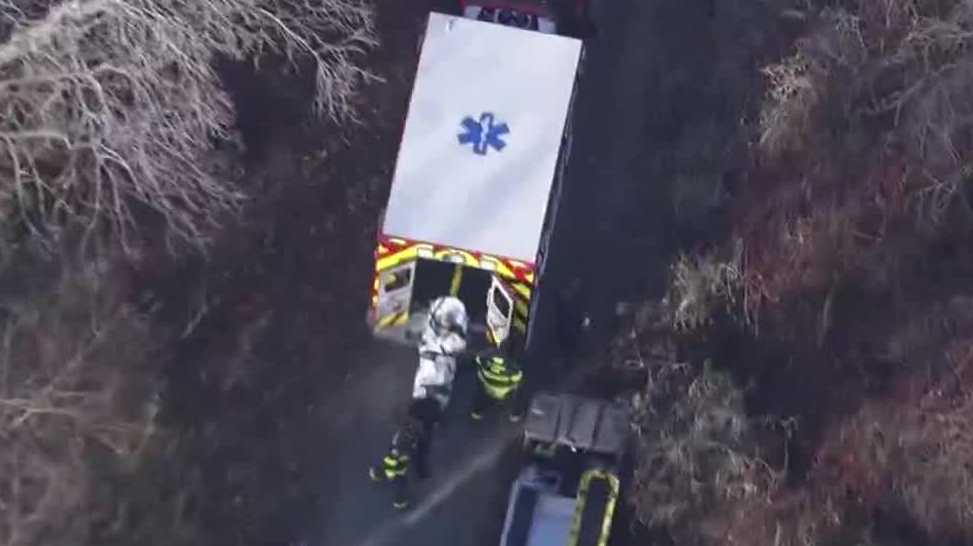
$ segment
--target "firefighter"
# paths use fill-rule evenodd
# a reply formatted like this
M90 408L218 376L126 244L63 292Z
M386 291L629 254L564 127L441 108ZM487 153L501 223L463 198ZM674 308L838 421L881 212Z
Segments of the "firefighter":
M393 438L391 447L381 462L371 467L368 473L373 481L391 483L395 489L394 508L401 510L407 508L410 501L409 480L408 475L411 461L415 461L417 477L421 479L428 475L426 463L435 425L439 422L450 399L456 371L456 359L466 348L466 334L468 326L468 315L462 302L455 297L439 297L431 303L428 320L422 332L418 349L419 360L414 380L412 395L407 417Z
M369 476L373 482L390 484L394 489L393 507L397 510L405 510L411 502L410 471L413 467L418 480L428 478L428 455L430 446L432 429L440 415L439 405L432 399L413 400L410 405L407 415L393 437L389 450L380 461L369 468Z
M464 304L456 297L442 297L434 300L430 308L429 319L422 333L419 348L419 364L415 376L412 396L414 400L430 398L438 403L440 411L444 411L449 401L455 377L457 360L467 348L466 336L468 325L468 316Z
M510 356L509 341L498 347L492 347L474 357L477 370L478 387L474 395L473 406L471 412L472 419L481 420L486 409L497 404L509 404L509 418L511 422L517 422L521 420L525 412L524 395L522 387L523 379L523 372L518 361Z

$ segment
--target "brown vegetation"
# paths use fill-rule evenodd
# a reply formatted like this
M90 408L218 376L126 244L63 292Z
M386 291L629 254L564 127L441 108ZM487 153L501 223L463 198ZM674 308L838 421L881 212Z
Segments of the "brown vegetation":
M160 444L165 442L155 422L159 409L159 380L153 359L166 334L126 300L126 290L111 272L93 265L80 269L51 266L48 272L34 264L35 279L16 293L5 293L0 309L0 436L4 447L0 452L0 542L11 545L85 543L96 533L104 540L123 530L132 531L133 516L127 498L119 503L109 491L135 474L148 454L159 455ZM9 270L1 277L11 289L18 280ZM111 286L101 284L113 278Z
M355 93L372 74L363 66L365 51L376 43L370 4L360 0L158 2L150 0L0 0L0 543L11 546L50 544L239 544L289 540L300 526L280 520L282 511L294 512L294 467L304 454L286 439L308 437L292 414L308 411L299 395L274 430L260 430L271 446L254 446L240 439L265 424L273 397L281 398L283 378L257 385L258 376L282 362L255 355L272 317L266 297L240 292L270 286L268 269L283 262L266 210L277 204L285 188L263 186L251 179L268 173L246 173L240 156L236 96L219 78L226 66L268 64L269 68L248 71L254 79L278 81L294 70L303 74L311 89L294 109L314 114L336 134L337 121L356 119ZM286 160L296 168L275 174L295 184L340 144L338 136L295 151L318 162ZM332 223L342 204L314 209L315 221L300 226L302 235ZM249 222L232 241L220 239L219 227L242 211ZM244 417L223 415L218 411L230 399L249 410ZM204 327L213 347L192 352ZM203 263L200 251L212 252L230 263ZM367 188L338 188L351 196L371 191ZM317 275L341 291L340 279ZM247 254L239 260L225 259L236 251ZM276 323L294 325L279 315Z
M635 475L633 494L639 499L638 516L648 525L669 527L681 544L691 543L697 534L700 516L764 496L773 489L777 476L755 449L755 428L762 426L746 416L743 393L726 373L713 370L708 361L697 374L687 363L659 363L649 369L649 382L638 426L638 456L640 463Z
M973 3L965 0L865 0L839 3L803 3L804 32L784 59L765 67L767 91L752 127L749 165L728 207L731 234L720 247L680 257L674 266L667 308L680 333L646 329L639 340L664 335L707 355L739 385L748 385L745 417L750 423L795 418L786 459L767 458L776 473L787 473L756 496L699 509L692 538L678 521L659 518L654 510L686 498L686 493L638 487L634 496L644 523L666 528L675 537L707 544L793 545L848 544L967 544L973 542L968 455L973 433L967 425L972 379L969 374L973 267L970 160L973 153ZM750 454L780 446L782 430L754 436L735 448ZM651 475L657 458L645 455L636 477ZM689 363L694 378L706 377L697 359ZM714 478L698 491L718 485Z
M160 218L170 241L205 247L214 230L242 205L243 198L224 153L234 122L234 108L216 73L216 61L254 61L283 58L293 66L303 62L315 76L314 110L336 117L353 117L352 97L359 82L372 76L358 64L365 49L375 44L369 6L360 0L316 0L296 3L273 0L212 0L174 4L155 1L86 0L77 2L5 0L0 1L0 161L0 215L6 217L4 238L17 237L19 230L47 241L56 241L65 228L79 228L86 234L83 241L108 239L133 252L139 228Z

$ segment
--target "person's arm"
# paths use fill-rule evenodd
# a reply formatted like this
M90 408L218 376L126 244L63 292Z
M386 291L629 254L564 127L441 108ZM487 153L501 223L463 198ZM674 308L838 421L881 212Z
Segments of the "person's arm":
M465 354L468 346L465 338L456 333L452 333L441 340L439 344L444 354L450 356L457 357L457 358Z

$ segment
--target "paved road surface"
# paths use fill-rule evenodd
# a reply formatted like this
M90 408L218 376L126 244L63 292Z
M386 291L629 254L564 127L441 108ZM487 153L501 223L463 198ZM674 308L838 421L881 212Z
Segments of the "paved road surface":
M317 409L329 437L341 442L339 459L329 463L323 488L327 499L316 536L308 542L309 546L488 546L497 544L508 491L516 466L516 428L500 419L475 425L463 416L474 377L468 373L460 376L448 424L433 446L434 475L420 493L420 503L407 514L393 514L389 492L368 483L366 466L386 448L403 400L407 400L415 365L414 351L378 342L356 356L357 373L349 377L342 395ZM644 289L659 274L663 244L662 226L664 205L661 198L647 205L630 199L632 186L650 185L653 181L637 179L646 150L645 120L650 118L652 79L650 8L645 0L594 0L593 11L600 34L588 44L575 113L575 141L550 257L549 275L540 297L551 300L550 287L577 275L590 289L587 295L598 325L604 322L615 299ZM658 232L658 237L635 239L621 237L622 223L636 217L640 232ZM537 357L543 359L551 346L549 332L540 332L545 341ZM548 305L535 320L550 324L552 307Z

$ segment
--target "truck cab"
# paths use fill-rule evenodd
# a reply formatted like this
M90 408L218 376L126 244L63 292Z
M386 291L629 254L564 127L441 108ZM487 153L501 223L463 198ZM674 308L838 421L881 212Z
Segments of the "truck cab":
M567 394L539 393L532 399L525 424L524 443L528 461L512 486L500 546L606 546L621 488L619 474L622 459L627 449L630 426L630 412L627 406L619 403Z
M509 0L501 3L495 0L468 0L462 3L463 16L467 18L550 34L557 34L559 30L556 15L549 0Z
M466 18L550 34L579 37L589 20L587 12L588 0L459 0L462 13Z

